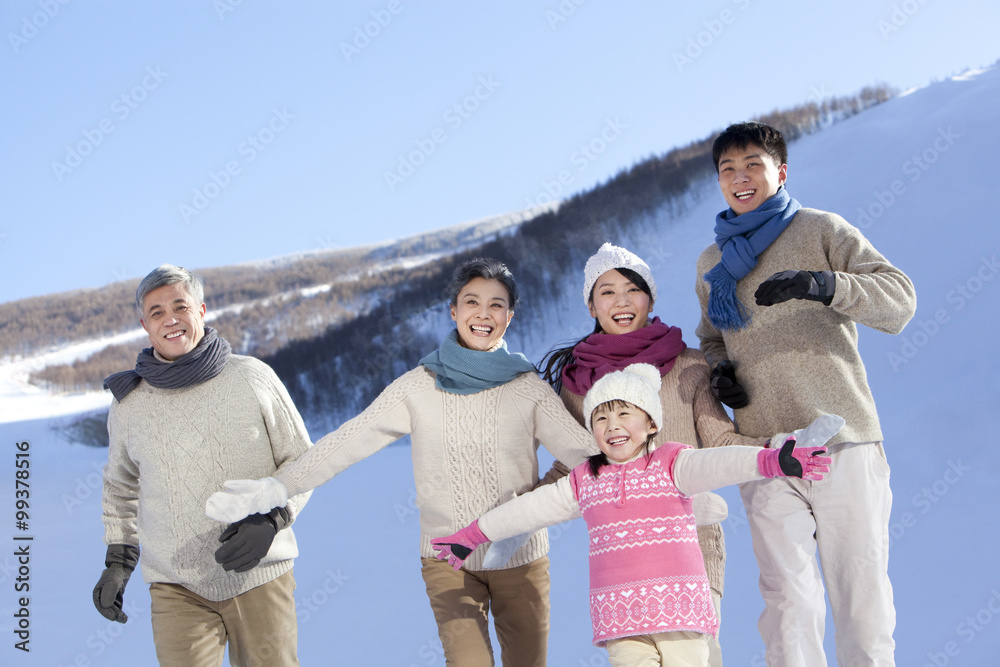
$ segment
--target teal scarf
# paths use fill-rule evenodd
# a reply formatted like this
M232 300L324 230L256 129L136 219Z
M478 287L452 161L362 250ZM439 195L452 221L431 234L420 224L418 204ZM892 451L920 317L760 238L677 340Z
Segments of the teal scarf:
M522 353L510 353L507 349L506 342L502 342L500 347L490 352L472 350L461 346L458 341L457 330L452 330L439 348L422 359L419 363L436 373L436 386L446 392L463 395L471 394L507 383L518 375L528 372L537 372L534 366Z

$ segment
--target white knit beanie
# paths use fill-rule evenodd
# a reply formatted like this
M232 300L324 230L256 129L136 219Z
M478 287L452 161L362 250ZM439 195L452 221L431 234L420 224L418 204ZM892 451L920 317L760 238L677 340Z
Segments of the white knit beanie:
M613 400L621 400L633 404L646 412L658 428L662 428L662 408L659 392L661 384L661 377L657 368L651 364L637 363L628 366L622 370L609 373L595 382L584 398L583 413L586 417L588 429L593 432L592 420L593 412L598 406Z
M597 280L608 271L621 268L629 269L639 274L646 282L650 290L651 301L656 302L656 286L650 268L640 257L625 249L605 242L596 253L589 258L585 267L585 277L583 293L585 303L590 306L591 293Z

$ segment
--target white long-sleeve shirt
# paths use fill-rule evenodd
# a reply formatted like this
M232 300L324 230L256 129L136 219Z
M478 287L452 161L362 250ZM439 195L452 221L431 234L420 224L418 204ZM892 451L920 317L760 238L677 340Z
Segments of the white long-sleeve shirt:
M488 512L479 518L478 526L485 536L494 541L581 517L579 504L574 495L569 476L560 479L554 484L540 487L529 493L518 497ZM753 446L731 445L727 447L708 449L686 448L678 454L672 471L674 483L678 490L688 496L734 484L764 479L758 470L757 457L762 448Z

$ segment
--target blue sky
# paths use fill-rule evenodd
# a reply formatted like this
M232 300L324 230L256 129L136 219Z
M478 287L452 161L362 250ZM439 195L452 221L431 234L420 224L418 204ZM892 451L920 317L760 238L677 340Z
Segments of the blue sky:
M998 389L975 379L1000 376L994 336L975 334L1000 328L1000 227L982 216L984 196L993 189L993 165L1000 150L1000 67L941 82L799 141L791 148L790 193L805 205L841 213L860 226L876 248L913 280L918 294L916 315L898 337L859 326L859 345L878 410L892 473L893 509L889 520L890 568L897 614L896 661L899 666L995 666L1000 649L1000 578L994 565L1000 546L992 500L1000 486L1000 448L993 446ZM0 664L33 667L84 665L107 667L146 665L153 661L149 593L137 572L125 592L127 625L109 622L94 611L90 595L104 559L101 519L101 469L108 452L74 442L71 416L99 410L112 400L107 392L57 395L26 383L30 370L88 355L99 346L70 343L56 352L17 361L0 358L0 442L30 442L31 525L38 550L31 560L31 654L0 643ZM430 667L444 662L416 556L419 528L410 450L392 446L354 465L314 493L294 528L301 553L295 563L299 655L303 665L328 665L332 654L344 665L371 664L375 645L379 664ZM645 227L611 240L640 252L649 263L659 291L654 313L684 331L689 345L700 313L693 285L695 260L711 237L711 228L691 229L716 212L722 196L711 191L676 217L663 210ZM550 529L552 583L549 664L557 667L607 664L606 651L591 646L587 580L587 532L581 520ZM763 607L748 522L736 487L721 489L730 509L725 529L727 558L721 641L726 665L763 666L763 646L755 623ZM580 274L556 276L566 287L546 300L546 318L515 317L505 339L512 348L536 360L553 344L593 327L578 291ZM0 636L10 637L20 604L12 585L18 566L13 548L0 549ZM392 600L392 637L366 613ZM415 316L443 336L452 323L439 308L438 319ZM15 485L0 482L0 508L13 508ZM828 618L826 644L831 667L835 632ZM928 168L912 172L915 155ZM552 459L540 449L542 471ZM10 475L11 454L0 465Z
M368 244L515 210L592 187L640 160L707 135L736 120L884 82L904 90L996 61L1000 6L991 1L858 0L836 3L721 0L695 3L566 1L496 2L212 2L6 1L0 5L0 85L4 91L1 177L8 207L0 220L0 262L8 278L0 284L0 302L138 277L164 261L199 269L307 250Z

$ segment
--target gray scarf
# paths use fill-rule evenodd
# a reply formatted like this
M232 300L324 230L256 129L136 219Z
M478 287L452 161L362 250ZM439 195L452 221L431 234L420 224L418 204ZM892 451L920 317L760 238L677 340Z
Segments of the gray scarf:
M171 362L161 361L154 356L152 347L143 349L138 355L135 369L116 373L106 378L103 387L110 390L115 398L120 402L144 380L156 388L175 389L190 386L212 379L222 372L231 355L231 346L226 340L218 336L215 329L205 326L203 337L194 349Z

